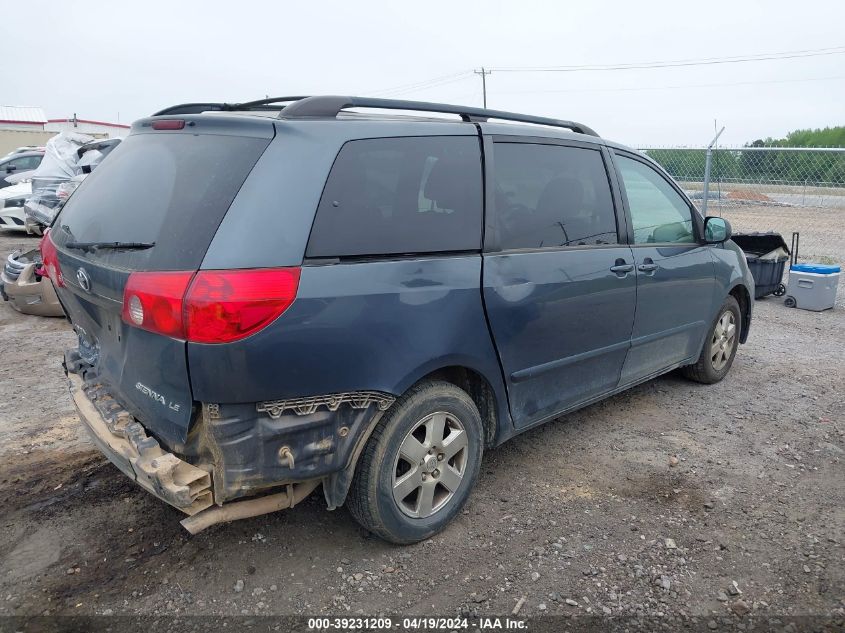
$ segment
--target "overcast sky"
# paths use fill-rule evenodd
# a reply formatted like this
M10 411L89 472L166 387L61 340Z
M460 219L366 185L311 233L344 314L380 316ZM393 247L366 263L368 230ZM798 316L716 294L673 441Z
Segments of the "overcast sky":
M70 116L127 123L168 105L191 101L242 101L269 96L319 93L381 96L482 105L481 78L470 71L483 66L491 68L615 64L742 56L845 46L845 1L724 1L512 2L358 0L341 2L260 2L244 0L82 2L29 0L5 6L0 21L0 42L5 53L0 76L0 104L42 106L50 118ZM727 128L720 142L736 146L766 136L779 137L794 129L845 124L845 53L822 56L700 66L588 72L494 72L488 76L488 107L583 121L604 136L631 145L703 145L713 136L714 119Z

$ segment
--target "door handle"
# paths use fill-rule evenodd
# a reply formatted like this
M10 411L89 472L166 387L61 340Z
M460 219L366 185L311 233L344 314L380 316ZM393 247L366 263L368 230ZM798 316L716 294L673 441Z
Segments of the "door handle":
M630 272L634 270L634 264L618 264L610 267L610 271L618 274L621 273L626 273Z
M658 265L652 262L647 263L639 264L638 269L639 271L648 273L653 272L658 269Z

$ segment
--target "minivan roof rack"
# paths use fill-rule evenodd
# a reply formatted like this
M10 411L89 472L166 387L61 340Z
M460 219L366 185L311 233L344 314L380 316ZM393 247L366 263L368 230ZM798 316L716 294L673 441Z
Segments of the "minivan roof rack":
M337 116L341 110L349 108L370 108L454 114L458 115L466 122L483 122L489 119L496 119L566 128L578 133L594 136L599 136L596 132L586 125L576 122L489 109L437 103L376 98L339 96L313 96L298 100L281 111L279 117L286 119L313 118L332 118Z
M184 104L180 104L168 107L153 113L152 116L174 115L181 114L198 114L203 112L227 110L231 104L221 103L188 103Z
M243 103L191 103L172 106L157 112L152 116L184 114L194 114L210 111L243 111L254 110L279 112L279 118L288 119L334 118L344 109L353 108L368 108L442 113L459 115L465 122L485 122L491 119L495 119L565 128L578 133L599 137L597 133L588 126L576 122L490 109L428 102L375 98L325 95L323 96L294 96L269 98ZM289 106L281 104L292 102Z
M287 102L296 101L307 98L303 96L291 96L289 97L277 97L241 103L207 102L189 103L174 105L156 112L151 116L157 116L187 114L198 114L204 112L259 110L260 111L281 111L285 106L280 104Z

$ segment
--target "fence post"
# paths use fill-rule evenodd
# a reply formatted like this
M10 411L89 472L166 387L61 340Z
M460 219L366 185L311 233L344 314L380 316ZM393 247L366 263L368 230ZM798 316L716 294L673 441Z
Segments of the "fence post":
M710 175L711 171L712 149L717 140L726 127L723 126L707 147L705 161L705 171L703 189L703 194L702 213L706 218L708 204Z

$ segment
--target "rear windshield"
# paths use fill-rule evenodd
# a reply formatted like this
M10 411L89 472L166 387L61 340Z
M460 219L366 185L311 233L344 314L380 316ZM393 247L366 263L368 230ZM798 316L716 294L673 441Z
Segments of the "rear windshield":
M144 250L91 250L86 256L131 269L152 270L173 270L198 268L210 242L222 219L248 174L269 143L269 139L237 136L152 133L131 135L103 160L68 201L55 224L58 245L70 240L81 242L155 242L155 247Z

